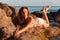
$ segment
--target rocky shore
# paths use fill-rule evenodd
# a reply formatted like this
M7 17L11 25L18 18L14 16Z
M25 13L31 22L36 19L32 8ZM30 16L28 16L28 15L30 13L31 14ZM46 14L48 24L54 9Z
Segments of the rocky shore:
M52 17L55 23L53 24L55 25L51 25L46 31L46 29L42 29L38 27L34 28L34 27L29 29L25 32L19 35L21 36L17 39L13 38L12 36L16 29L16 28L13 21L16 16L17 16L18 12L18 11L15 7L9 6L9 5L4 3L0 3L0 40L60 40L60 10L59 10L56 12L51 12L48 14L47 14L50 21ZM39 14L40 14L39 10L38 12L33 12L32 14L36 13Z

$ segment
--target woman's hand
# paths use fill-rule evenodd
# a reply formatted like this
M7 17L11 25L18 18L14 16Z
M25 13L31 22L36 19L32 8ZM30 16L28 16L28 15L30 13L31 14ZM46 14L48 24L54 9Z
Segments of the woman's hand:
M15 33L14 32L14 37L17 38L20 36L18 32L19 32L19 27L17 27Z
M14 33L14 37L17 38L21 35L18 33L20 31L17 31Z

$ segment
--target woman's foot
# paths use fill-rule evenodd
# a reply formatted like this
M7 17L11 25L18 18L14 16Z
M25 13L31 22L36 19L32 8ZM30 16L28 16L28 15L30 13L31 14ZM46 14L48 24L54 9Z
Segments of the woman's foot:
M47 7L43 8L43 12L46 13L47 13L48 9L49 11L50 6L45 6Z

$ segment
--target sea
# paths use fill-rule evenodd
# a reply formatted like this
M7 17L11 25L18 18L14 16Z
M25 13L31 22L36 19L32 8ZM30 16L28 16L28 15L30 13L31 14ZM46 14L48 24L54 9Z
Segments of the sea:
M44 7L46 6L27 6L29 10L30 13L36 11L41 11L43 8ZM48 13L53 12L57 12L60 8L60 6L51 6L49 10L48 9ZM55 23L55 22L52 17L52 20L49 20L51 25L54 25ZM19 10L22 6L17 6L15 7Z
M29 10L30 13L35 11L39 11L43 9L43 7L46 7L44 6L27 6ZM49 10L48 9L48 13L51 12L56 12L59 8L60 10L60 6L51 6ZM23 6L15 6L18 10Z

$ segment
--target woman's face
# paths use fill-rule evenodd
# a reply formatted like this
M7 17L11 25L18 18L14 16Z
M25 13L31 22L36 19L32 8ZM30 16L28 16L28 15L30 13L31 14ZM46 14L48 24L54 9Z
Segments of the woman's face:
M23 11L23 17L26 19L28 16L28 10L24 8Z

